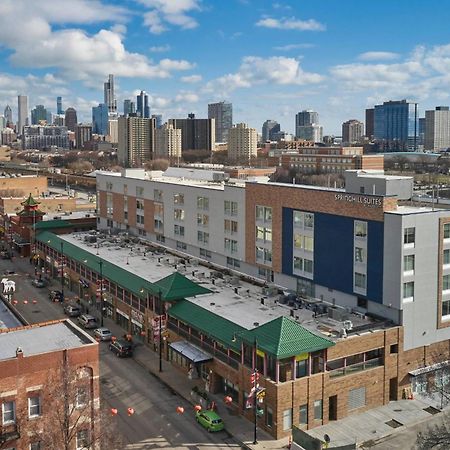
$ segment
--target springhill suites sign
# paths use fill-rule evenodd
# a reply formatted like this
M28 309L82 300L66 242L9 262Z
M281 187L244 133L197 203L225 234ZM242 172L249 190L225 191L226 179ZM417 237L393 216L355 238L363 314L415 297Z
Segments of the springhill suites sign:
M366 196L362 195L348 194L341 193L339 194L335 194L335 200L344 202L361 204L361 205L369 207L382 208L383 204L382 198L378 197Z

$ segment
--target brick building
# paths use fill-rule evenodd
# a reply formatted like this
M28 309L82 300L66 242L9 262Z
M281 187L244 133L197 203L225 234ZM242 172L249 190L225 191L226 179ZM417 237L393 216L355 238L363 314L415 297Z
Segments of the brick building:
M0 401L2 405L0 427L0 446L17 450L33 450L43 448L64 448L59 444L58 427L54 415L57 410L55 400L67 388L68 378L76 383L68 387L73 390L76 407L70 419L70 426L74 436L70 444L71 449L75 450L97 433L95 421L99 406L99 382L98 343L69 320L62 320L21 327L0 330ZM82 413L85 419L75 424L77 416Z

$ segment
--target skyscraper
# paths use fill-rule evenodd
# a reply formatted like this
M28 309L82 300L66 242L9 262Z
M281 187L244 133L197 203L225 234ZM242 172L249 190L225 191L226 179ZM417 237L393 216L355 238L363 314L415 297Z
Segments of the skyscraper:
M136 112L135 103L129 99L125 99L123 105L123 113L126 117L127 116L131 114L135 114Z
M323 136L323 128L319 124L319 117L317 112L310 110L303 110L296 114L295 123L295 129L296 137L300 139L309 140L315 142L322 142Z
M181 145L182 139L182 132L180 129L176 129L170 124L166 124L162 127L155 129L155 141L154 158L166 158L171 160L176 159L181 157L182 153Z
M28 124L28 97L24 95L19 95L18 98L18 120L17 133L18 135L22 135L23 131L23 127Z
M70 107L66 110L65 115L65 125L67 129L74 132L77 124L77 113L75 109L71 107Z
M109 122L108 119L108 106L103 103L97 106L92 108L92 131L94 134L107 135L108 133Z
M274 134L279 132L281 129L280 130L280 125L277 121L271 120L267 120L263 123L262 130L262 141L265 142L273 139Z
M92 125L90 124L77 124L75 134L76 138L76 148L80 149L84 148L85 143L90 141L92 138Z
M37 125L41 121L47 121L47 111L44 105L36 105L36 107L35 108L31 110L31 121L32 125Z
M57 98L57 114L60 115L64 114L64 111L62 107L62 98L63 97L59 96Z
M182 150L183 152L191 150L202 150L210 152L214 150L215 136L215 119L196 119L194 114L189 114L187 119L169 119L167 124L171 124L174 128L182 130Z
M108 108L108 112L113 113L117 112L117 105L115 97L114 88L114 78L113 74L109 74L108 79L104 84L104 104L106 104Z
M347 143L351 144L360 142L363 135L364 125L363 123L357 120L353 119L345 122L342 125L342 139L343 143Z
M367 108L365 112L365 135L369 140L373 139L374 133L374 108Z
M413 151L417 150L418 140L418 107L417 103L402 100L400 101L391 101L385 102L381 105L375 105L374 112L374 138L389 150L399 151L404 150Z
M163 119L161 114L153 114L150 116L156 120L156 128L162 128L163 124L162 121Z
M232 116L232 103L227 102L223 102L208 104L208 119L215 119L215 136L216 142L228 142L228 130L232 127L233 123Z
M5 108L4 113L5 120L6 122L6 126L10 126L13 124L12 117L12 110L10 106L8 104Z
M146 92L145 91L141 91L139 95L137 97L137 107L136 111L138 116L144 118L150 118L150 108L148 102L148 96Z
M440 150L450 148L450 112L449 107L439 106L433 110L425 111L425 150Z
M253 128L249 128L247 124L239 123L230 129L228 135L229 138L228 143L228 157L233 160L238 161L248 161L253 157L257 157L257 131Z

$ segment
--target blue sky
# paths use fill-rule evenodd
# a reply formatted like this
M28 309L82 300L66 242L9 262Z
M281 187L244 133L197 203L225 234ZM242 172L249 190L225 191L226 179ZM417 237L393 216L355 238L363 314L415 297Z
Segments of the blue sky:
M78 110L80 119L90 121L90 108L103 100L103 84L109 72L115 74L119 112L124 98L134 97L139 89L150 93L152 113L163 113L164 118L185 117L190 111L206 118L208 101L231 100L234 108L234 122L245 122L259 129L265 119L278 120L286 131L293 131L295 113L302 109L318 110L325 134L340 134L341 122L352 118L363 119L365 108L384 100L408 98L418 101L421 113L437 105L450 105L450 0L339 0L306 1L302 0L268 1L262 0L41 0L0 0L0 111L9 103L16 115L18 93L29 95L30 108L41 102L55 113L56 95L62 95L64 108L72 106Z

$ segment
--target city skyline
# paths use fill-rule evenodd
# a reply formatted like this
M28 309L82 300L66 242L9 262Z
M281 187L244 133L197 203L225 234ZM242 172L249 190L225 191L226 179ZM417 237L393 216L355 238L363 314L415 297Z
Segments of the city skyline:
M293 133L296 113L307 108L319 112L325 134L340 134L342 123L350 119L364 120L365 108L390 100L409 99L419 103L420 118L436 106L449 104L450 78L447 74L450 58L450 40L438 32L448 21L450 13L440 2L400 1L395 3L384 1L366 5L350 0L338 6L330 0L319 5L299 4L295 1L275 1L233 0L227 3L195 0L166 2L161 0L105 1L67 0L63 9L46 0L37 3L24 0L13 3L6 0L0 6L0 39L3 68L0 74L0 104L3 109L9 104L17 121L17 94L27 95L29 109L41 104L54 113L56 97L63 96L65 108L74 107L82 121L91 121L91 108L103 100L103 84L110 73L115 75L116 95L120 114L124 99L134 99L141 89L148 93L150 110L167 118L185 118L190 111L200 118L207 117L208 102L228 101L233 103L234 123L244 122L259 130L266 119L278 120L283 130ZM411 34L410 26L419 16L420 23ZM350 34L348 17L352 18ZM23 25L16 27L18 17Z

